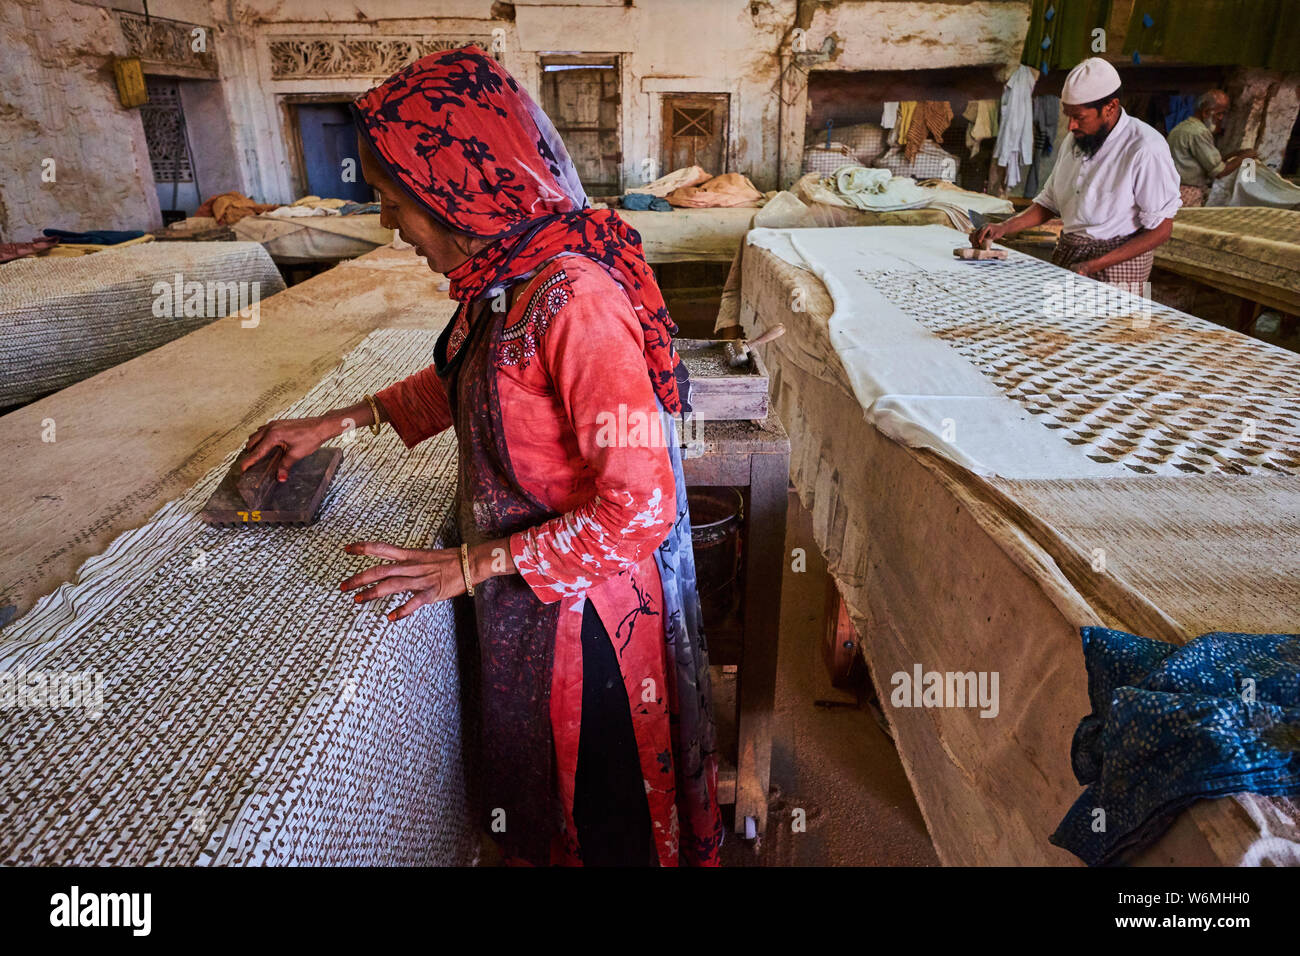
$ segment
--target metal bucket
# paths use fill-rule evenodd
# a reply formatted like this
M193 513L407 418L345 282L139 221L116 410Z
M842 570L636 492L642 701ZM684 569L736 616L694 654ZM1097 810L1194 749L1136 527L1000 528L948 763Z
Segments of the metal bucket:
M727 616L735 606L738 594L737 581L741 555L740 530L743 517L743 498L738 488L688 488L687 493L698 586L706 626L715 624Z

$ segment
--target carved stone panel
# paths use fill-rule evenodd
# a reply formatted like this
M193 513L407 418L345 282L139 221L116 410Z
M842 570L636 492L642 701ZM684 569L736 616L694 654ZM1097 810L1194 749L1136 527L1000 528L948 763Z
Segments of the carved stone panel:
M128 48L129 55L139 57L146 72L162 73L201 78L218 78L218 68L214 48L213 28L202 25L154 17L149 18L125 12L117 12L117 18Z
M280 80L327 77L386 77L419 58L432 53L473 43L488 51L492 41L489 36L440 37L416 36L403 37L319 36L285 36L270 39L272 78Z

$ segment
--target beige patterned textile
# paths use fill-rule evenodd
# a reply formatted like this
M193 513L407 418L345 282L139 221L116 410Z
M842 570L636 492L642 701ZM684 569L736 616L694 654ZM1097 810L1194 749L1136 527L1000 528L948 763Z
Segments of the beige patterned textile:
M1300 211L1260 207L1202 207L1180 209L1175 218L1171 238L1155 250L1155 265L1293 314L1300 314Z
M383 618L402 598L359 606L339 590L339 581L373 562L343 553L345 543L378 539L413 548L450 542L456 470L455 440L449 432L408 451L390 428L374 438L364 428L337 441L345 455L314 526L213 528L196 517L235 453L141 527L127 533L0 635L0 790L0 863L8 865L348 865L467 864L476 861L478 841L469 811L462 751L462 707L455 619L449 602L425 608L401 623ZM429 364L436 332L385 329L369 335L341 364L280 417L300 417L349 403ZM84 689L102 680L102 700L93 692L63 695L51 706L32 706L33 678L66 683L73 674Z
M68 386L117 365L285 289L284 282L270 256L259 244L247 242L151 242L74 258L26 258L0 266L0 407L23 403ZM173 294L179 275L180 294Z

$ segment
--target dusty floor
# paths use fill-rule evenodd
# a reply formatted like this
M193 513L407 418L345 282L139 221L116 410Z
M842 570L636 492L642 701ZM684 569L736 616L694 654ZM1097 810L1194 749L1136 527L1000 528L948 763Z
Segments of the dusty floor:
M808 555L808 570L798 574L787 567L783 583L771 797L767 831L757 847L730 832L722 853L724 866L827 866L938 865L938 860L894 747L868 708L859 708L853 695L832 687L821 659L826 571L812 534L810 516L791 492L786 551L802 546ZM735 677L725 675L717 688L719 734L734 734L733 723L721 704L734 699ZM805 810L806 832L793 832L794 808ZM822 707L818 701L842 701L850 706ZM723 813L730 828L732 818L729 806Z

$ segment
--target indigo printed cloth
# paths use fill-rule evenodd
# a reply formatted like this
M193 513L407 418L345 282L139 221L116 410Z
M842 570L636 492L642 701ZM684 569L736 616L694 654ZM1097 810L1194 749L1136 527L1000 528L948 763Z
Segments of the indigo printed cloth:
M1071 753L1075 776L1087 787L1050 839L1052 843L1071 851L1091 866L1112 863L1156 840L1182 810L1196 800L1247 791L1264 795L1300 794L1300 634L1208 633L1180 646L1098 626L1081 629L1092 711L1077 727Z

